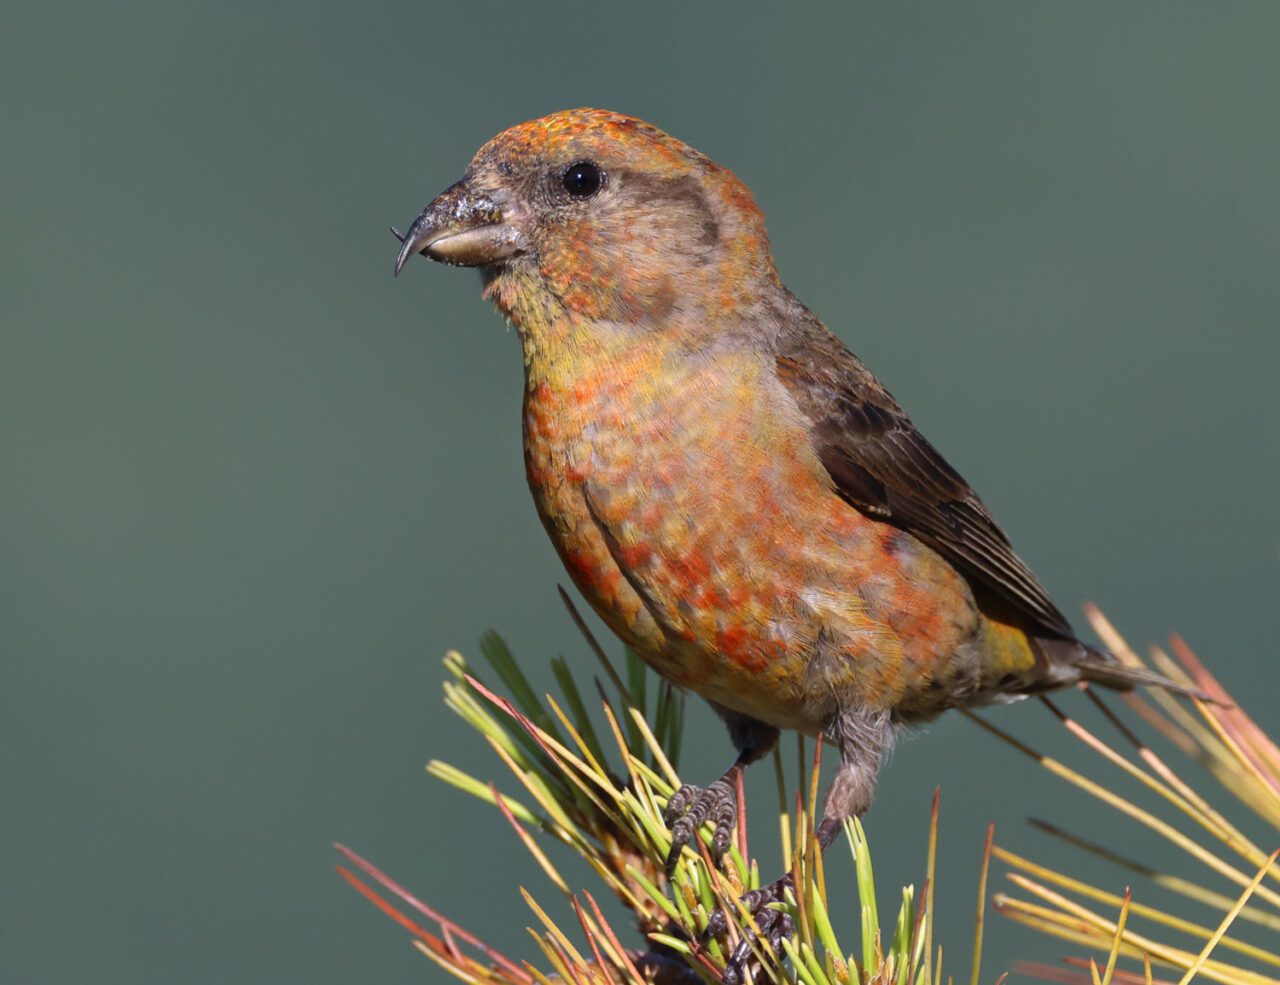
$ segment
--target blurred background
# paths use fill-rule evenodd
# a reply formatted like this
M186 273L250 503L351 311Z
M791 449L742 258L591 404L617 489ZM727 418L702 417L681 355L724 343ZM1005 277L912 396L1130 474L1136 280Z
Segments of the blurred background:
M443 976L334 875L331 841L345 841L452 916L519 955L531 954L517 882L552 896L497 814L425 777L422 764L438 755L495 778L501 768L440 705L441 655L497 628L541 683L554 653L595 670L554 592L564 577L527 498L520 447L519 343L479 298L476 275L415 261L393 282L391 223L404 224L501 128L563 107L598 105L648 118L738 172L765 209L783 279L878 372L926 433L979 490L1066 612L1096 599L1137 645L1180 630L1270 729L1280 728L1275 706L1280 470L1279 8L1270 3L849 4L801 9L778 4L43 3L9 0L0 7L0 451L0 777L0 980L8 983L437 981ZM882 887L919 881L929 796L942 783L941 936L958 974L967 966L974 883L986 820L1011 847L1063 853L1023 824L1028 812L1091 819L1091 835L1124 844L1133 834L955 715L899 747L868 823ZM708 778L728 763L729 743L708 711L692 702L686 774ZM989 930L989 977L1020 955L1051 959L1066 950L995 920ZM1062 741L1042 710L994 713L1047 749ZM751 782L767 820L772 779Z

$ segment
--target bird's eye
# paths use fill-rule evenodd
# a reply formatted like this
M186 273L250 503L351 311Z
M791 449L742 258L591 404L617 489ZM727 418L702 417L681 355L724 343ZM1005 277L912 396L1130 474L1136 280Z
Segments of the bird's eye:
M588 198L596 194L602 186L604 177L598 166L588 161L581 161L573 164L566 169L562 177L563 186L570 195L576 198Z

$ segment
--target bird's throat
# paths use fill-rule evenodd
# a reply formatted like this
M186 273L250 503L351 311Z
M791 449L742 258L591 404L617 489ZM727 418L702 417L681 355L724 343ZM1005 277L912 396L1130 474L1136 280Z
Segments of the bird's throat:
M596 376L621 362L635 359L637 347L648 349L657 345L658 339L641 331L638 327L594 317L567 307L559 297L547 288L544 279L536 273L512 267L485 278L485 295L516 329L522 345L527 385L531 389L545 383L558 389L573 386L585 376Z

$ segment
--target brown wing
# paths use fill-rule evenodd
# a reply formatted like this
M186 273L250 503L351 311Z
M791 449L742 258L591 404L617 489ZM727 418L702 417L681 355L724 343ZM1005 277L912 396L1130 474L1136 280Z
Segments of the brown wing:
M789 317L779 337L776 363L779 376L811 423L812 440L820 460L830 474L840 496L858 510L906 530L937 551L967 577L979 596L993 592L1001 610L1009 609L1030 622L1034 633L1074 639L1072 628L1024 563L1016 556L1007 537L966 482L924 438L870 371L806 309L801 318Z

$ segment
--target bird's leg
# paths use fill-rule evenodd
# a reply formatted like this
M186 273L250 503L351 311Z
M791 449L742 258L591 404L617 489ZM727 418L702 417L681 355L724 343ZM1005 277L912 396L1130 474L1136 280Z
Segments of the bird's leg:
M683 848L692 842L700 826L709 819L714 822L715 828L711 847L713 859L717 866L730 845L738 816L737 782L746 766L767 754L775 745L778 735L777 729L714 704L711 706L725 719L732 740L739 753L734 762L722 776L706 788L684 784L669 800L663 816L672 833L672 845L666 861L666 874L670 879Z
M847 819L864 815L872 800L880 764L893 739L892 723L887 712L864 709L845 711L835 720L830 734L840 748L841 763L826 796L823 819L814 834L820 851L824 852L840 833ZM794 892L794 873L789 871L779 880L743 895L740 900L755 921L757 933L740 941L727 962L723 975L724 985L739 985L746 979L746 968L753 959L752 940L776 953L780 949L782 940L794 936L794 924L789 914L770 905L785 902L788 890ZM725 932L727 921L723 910L717 910L708 922L707 936L715 936Z

